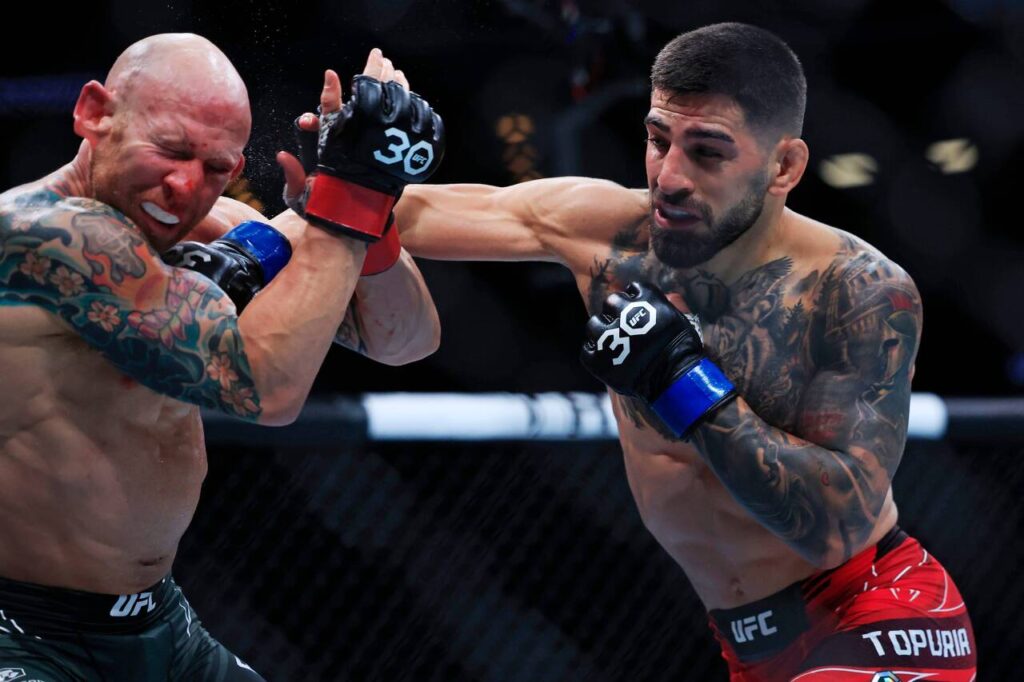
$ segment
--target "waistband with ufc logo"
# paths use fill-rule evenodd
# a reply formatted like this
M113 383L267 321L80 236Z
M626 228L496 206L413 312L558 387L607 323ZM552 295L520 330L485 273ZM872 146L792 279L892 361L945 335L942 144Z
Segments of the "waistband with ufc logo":
M727 640L741 661L751 662L772 656L780 652L810 628L805 608L806 603L802 594L802 583L796 583L763 599L736 608L710 610L709 615L721 636Z
M160 618L178 597L178 589L169 576L148 589L132 594L108 595L40 585L0 578L0 626L13 634L54 634L66 632L128 633L145 629Z

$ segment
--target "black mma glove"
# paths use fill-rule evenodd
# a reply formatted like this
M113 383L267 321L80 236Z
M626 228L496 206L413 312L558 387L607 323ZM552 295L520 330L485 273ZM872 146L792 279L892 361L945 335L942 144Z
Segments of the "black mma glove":
M401 248L399 233L394 224L394 212L389 215L382 237L368 245L360 276L366 276L378 274L387 270L395 264L400 256ZM317 130L307 130L299 125L300 116L294 122L297 147L297 156L307 174L313 174L317 168L319 134ZM285 188L285 203L299 214L305 216L304 202L307 195L291 197Z
M287 239L273 227L257 221L247 221L237 226L216 241L206 244L190 241L177 244L161 256L164 262L171 266L189 269L204 275L218 285L234 303L239 314L258 292L269 283L291 258L291 247Z
M444 127L441 119L421 97L406 90L395 81L383 83L372 77L361 75L354 77L350 97L340 111L321 115L317 151L317 165L299 211L310 222L326 229L371 242L379 240L387 230L392 209L406 184L423 182L431 176L441 162L444 150ZM309 153L300 149L303 164L311 162Z
M658 289L647 283L632 282L621 292L613 292L605 300L601 314L590 317L581 354L581 362L594 375L618 393L644 400L677 436L686 436L694 425L706 414L735 397L735 388L718 367L704 356L702 339L695 318L691 319L672 305Z

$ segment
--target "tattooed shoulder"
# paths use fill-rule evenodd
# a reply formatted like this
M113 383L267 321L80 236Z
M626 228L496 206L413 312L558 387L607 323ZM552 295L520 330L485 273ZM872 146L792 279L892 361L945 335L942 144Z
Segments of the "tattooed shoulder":
M248 419L257 420L262 410L233 305L221 290L200 274L166 266L130 220L115 209L93 200L78 198L56 199L40 196L15 199L13 206L0 207L0 306L38 306L58 317L87 344L100 352L117 368L157 392L187 402L217 409Z
M890 352L899 344L904 352L915 351L920 334L922 307L919 291L908 273L878 252L869 248L856 251L840 253L822 277L814 307L821 321L823 350L834 349L822 359L826 366L839 354L849 351L851 342L859 347L870 347L874 341L885 346L873 350L879 352ZM845 357L846 361L863 366L863 358ZM901 335L900 341L890 337L891 332Z
M590 280L589 294L587 304L591 314L600 309L604 299L610 292L625 286L629 281L640 280L654 281L648 256L646 231L644 225L630 225L619 231L613 238L610 250L607 254L595 254L589 270Z
M836 260L823 277L815 306L818 332L812 335L814 360L817 376L805 395L799 418L801 435L819 444L840 447L855 443L865 451L871 451L890 477L898 465L905 440L914 365L920 341L922 322L921 296L911 278L902 268L869 247Z

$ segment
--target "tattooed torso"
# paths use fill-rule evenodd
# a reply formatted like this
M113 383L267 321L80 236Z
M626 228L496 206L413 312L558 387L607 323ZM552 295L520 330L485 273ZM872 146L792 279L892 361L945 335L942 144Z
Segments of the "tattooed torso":
M577 280L591 312L598 311L606 294L637 278L653 283L667 293L678 292L701 321L706 353L727 373L750 408L768 424L800 438L826 445L844 434L848 426L842 415L863 402L877 408L880 401L891 400L895 413L905 409L917 337L920 304L911 283L902 300L890 290L877 301L851 306L851 298L870 298L873 284L899 278L901 271L870 246L846 234L787 212L801 238L799 250L770 258L729 283L699 269L682 273L661 265L647 249L642 228L622 231L608 253L595 254L585 274L577 267ZM741 504L733 493L745 493L744 484L758 501L761 488L774 489L785 476L802 476L806 480L782 482L793 490L829 485L828 469L807 458L808 474L794 474L792 466L781 475L771 468L775 444L766 439L760 444L762 469L742 480L728 470L729 440L699 442L707 456L702 457L694 445L672 438L642 403L612 394L628 476L644 524L685 570L708 608L728 608L762 598L818 570L780 538L801 534L812 541L817 530L799 514L813 504L793 493L783 503ZM873 389L849 396L829 389L828 372L844 372L849 364L847 337L859 333L873 339L880 377ZM896 511L885 479L869 512L846 514L857 542L876 539L895 522ZM899 453L880 464L882 475L894 472ZM900 316L914 307L918 317Z
M0 412L0 577L108 593L134 592L156 583L169 571L178 542L194 512L207 466L199 411L179 376L178 399L164 395L128 375L147 366L154 372L185 373L198 366L195 377L208 379L210 365L198 364L196 321L189 319L202 292L184 281L162 279L166 292L157 294L146 278L145 244L127 220L95 202L69 199L52 183L17 188L0 196L0 378L4 391ZM139 281L134 304L110 295L117 287ZM190 342L197 358L188 359Z

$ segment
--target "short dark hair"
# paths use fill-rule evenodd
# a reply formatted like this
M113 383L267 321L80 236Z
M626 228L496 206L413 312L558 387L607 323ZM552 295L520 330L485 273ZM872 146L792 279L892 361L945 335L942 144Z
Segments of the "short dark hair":
M783 40L765 29L741 23L718 23L678 35L659 52L652 69L651 80L653 88L675 95L696 93L723 94L735 100L743 110L747 123L761 132L797 136L801 135L806 104L806 81L802 67L796 55Z

